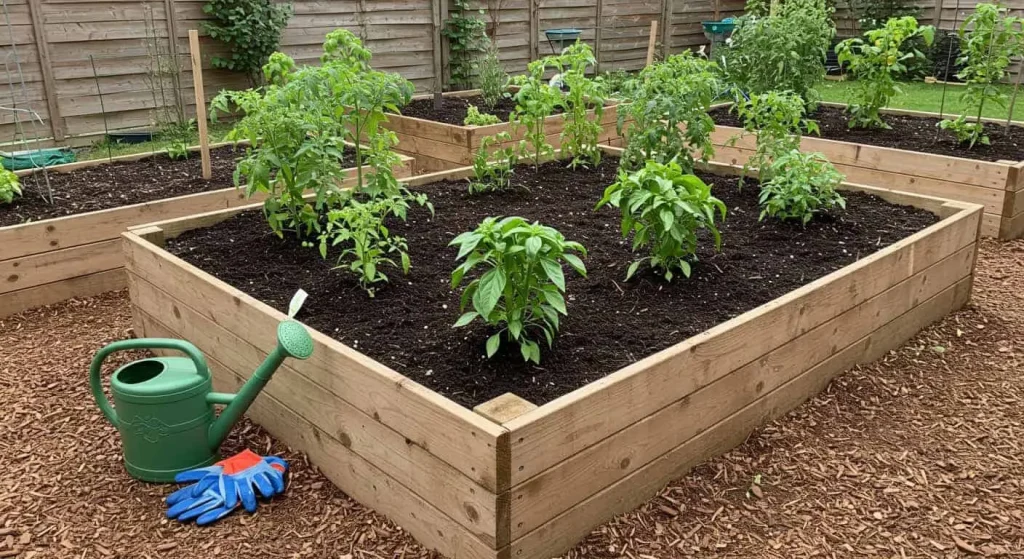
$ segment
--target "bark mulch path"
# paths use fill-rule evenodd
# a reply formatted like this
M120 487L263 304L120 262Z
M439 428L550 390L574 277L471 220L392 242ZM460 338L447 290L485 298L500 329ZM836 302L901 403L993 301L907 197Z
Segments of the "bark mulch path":
M985 242L972 306L942 321L878 362L846 373L808 404L756 432L741 447L694 470L641 507L598 528L567 555L571 558L778 557L923 557L1016 556L1024 554L1024 387L1020 381L1024 346L1024 240L1004 244ZM124 292L33 310L0 322L0 401L0 557L123 558L302 557L358 559L436 557L383 517L365 509L336 489L297 453L290 452L258 428L244 421L228 441L226 453L247 447L262 453L283 452L292 466L292 485L284 498L262 507L255 517L239 513L207 529L165 522L161 500L171 487L134 483L120 467L117 436L93 405L86 381L88 361L99 346L129 334L130 314Z

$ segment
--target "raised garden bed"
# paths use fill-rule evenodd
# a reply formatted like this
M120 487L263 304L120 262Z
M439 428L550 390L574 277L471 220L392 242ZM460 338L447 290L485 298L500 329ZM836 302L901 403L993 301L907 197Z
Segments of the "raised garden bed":
M949 132L940 131L940 141L934 143L938 114L900 110L885 110L893 130L875 131L849 130L841 113L844 105L824 104L816 117L822 129L822 137L804 136L801 150L821 152L853 183L869 184L891 189L980 204L985 207L982 234L1007 240L1024 236L1024 126L1014 123L1009 134L1003 132L1002 123L986 119L993 146L976 146L972 151L957 145ZM753 136L745 137L734 146L727 145L741 130L739 121L724 106L711 113L719 123L713 135L716 152L715 160L741 165L748 160L756 144Z
M459 100L475 98L481 95L480 89L445 93L446 103L439 112L433 110L432 96L427 95L414 97L410 113L418 116L389 115L385 127L395 132L399 140L397 151L417 159L417 171L428 172L448 170L471 165L483 138L511 130L508 122L485 126L464 126L459 119L460 114L464 118L465 104ZM616 146L621 140L617 124L618 104L612 104L605 107L601 121L603 131L599 138L600 142ZM547 142L557 149L560 145L560 135L564 127L564 116L558 114L547 117L545 124ZM498 116L507 118L510 109L506 103L504 107L499 106ZM513 135L511 143L519 142L522 135Z
M243 191L235 188L232 181L235 157L229 144L213 145L213 175L210 181L202 181L198 153L186 160L173 161L163 153L136 154L105 160L78 162L47 168L56 204L43 203L37 192L45 187L41 170L19 172L25 185L24 197L9 205L0 205L0 318L29 308L54 303L71 297L91 295L124 287L123 257L118 236L130 226L248 204L260 198L246 199ZM405 157L396 175L404 177L412 175L412 159Z
M851 214L800 228L765 223L760 230L746 200L757 195L752 184L737 194L726 177L715 180L732 213L722 228L725 241L721 255L702 254L692 279L665 286L649 275L625 284L621 280L630 259L628 244L604 242L617 236L617 214L591 211L612 166L579 173L574 184L563 180L571 174L559 165L515 174L531 191L471 198L461 195L466 169L414 178L408 183L430 193L438 212L435 221L411 212L408 224L394 226L409 238L413 269L409 278L396 277L370 301L343 274L330 281L312 263L286 259L267 231L248 231L243 207L139 227L123 235L137 335L189 338L209 355L218 390L235 389L274 345L274 328L286 303L272 293L268 303L246 293L280 282L282 293L309 282L314 292L299 318L314 327L315 352L310 360L290 362L251 409L251 416L287 444L306 452L330 479L353 497L387 515L424 544L450 557L540 559L558 555L602 522L641 503L691 467L740 443L758 424L791 410L847 368L873 360L969 300L982 206L862 186L847 186L914 209L887 205L862 194L850 194ZM528 368L509 358L492 365L483 360L481 331L452 331L459 296L438 287L454 261L454 251L431 244L460 233L466 224L496 210L544 220L590 248L589 277L568 282L569 313L553 351L545 352L541 367ZM224 231L235 231L231 250L253 256L262 271L283 276L217 279L210 271L229 277L229 271L213 264ZM619 356L594 377L576 376L551 390L534 386L557 380L564 364L587 363L588 353L619 344ZM478 386L452 372L452 360L437 353L449 353L486 380ZM618 341L588 340L581 332L619 330ZM491 387L490 367L517 382ZM438 362L434 370L417 370L417 355ZM713 165L711 171L722 178L738 172L735 167ZM323 318L347 308L333 330ZM437 345L439 337L468 341ZM637 350L630 339L638 338L648 347ZM616 314L622 298L631 307Z

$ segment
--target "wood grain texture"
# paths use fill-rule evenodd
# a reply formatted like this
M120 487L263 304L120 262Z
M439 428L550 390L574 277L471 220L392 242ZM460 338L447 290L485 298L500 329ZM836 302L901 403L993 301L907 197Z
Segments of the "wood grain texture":
M113 270L103 271L19 290L0 294L0 319L29 309L54 304L75 297L87 297L110 291L120 290L126 287L125 272L120 268Z

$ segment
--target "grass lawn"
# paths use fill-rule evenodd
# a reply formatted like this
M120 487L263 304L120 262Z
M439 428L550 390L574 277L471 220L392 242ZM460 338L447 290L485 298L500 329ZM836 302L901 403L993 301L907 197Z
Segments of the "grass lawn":
M80 161L100 159L125 155L157 151L166 149L171 142L164 140L157 139L152 141L135 144L121 143L112 144L108 147L106 143L97 143L90 147L76 151L76 160ZM208 123L208 135L210 143L220 142L231 129L231 125L226 122ZM198 134L195 140L190 145L198 145Z
M928 84L921 82L904 82L899 85L903 92L891 100L889 107L938 113L942 104L943 84ZM818 88L826 102L848 103L852 98L857 84L853 81L841 82L827 81ZM945 114L963 114L964 107L959 100L964 90L964 86L946 85ZM1008 102L1006 107L1001 107L995 104L990 104L985 107L983 116L998 119L1005 119L1008 114ZM1024 86L1022 86L1014 110L1014 120L1024 121ZM1002 86L1006 94L1012 96L1014 86ZM967 113L973 113L970 108Z

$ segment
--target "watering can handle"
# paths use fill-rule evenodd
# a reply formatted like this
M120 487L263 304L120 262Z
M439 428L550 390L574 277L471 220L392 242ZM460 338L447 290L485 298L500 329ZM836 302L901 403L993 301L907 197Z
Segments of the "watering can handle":
M92 360L90 371L90 388L99 407L106 418L114 425L118 426L118 416L103 392L100 375L103 361L111 354L120 351L146 349L167 349L176 350L186 354L194 362L198 374L209 379L209 369L204 356L193 344L183 340L160 338L141 338L115 342L100 349Z

